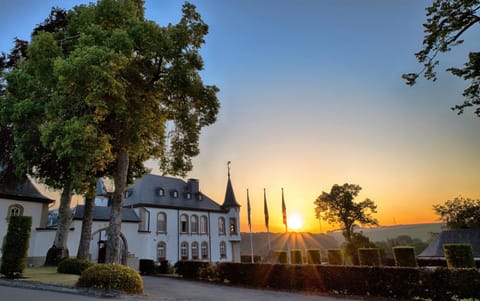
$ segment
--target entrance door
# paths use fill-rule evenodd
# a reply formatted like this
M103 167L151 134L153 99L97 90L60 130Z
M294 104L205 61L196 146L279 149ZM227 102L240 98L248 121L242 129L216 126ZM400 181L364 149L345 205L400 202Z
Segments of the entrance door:
M106 251L106 242L102 240L101 239L98 243L98 258L97 262L100 263L105 263Z

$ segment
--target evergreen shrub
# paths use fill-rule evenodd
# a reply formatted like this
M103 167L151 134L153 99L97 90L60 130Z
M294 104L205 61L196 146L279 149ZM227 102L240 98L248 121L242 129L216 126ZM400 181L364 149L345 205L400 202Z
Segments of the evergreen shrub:
M32 223L32 218L29 216L10 216L5 243L2 254L0 273L4 275L8 278L19 278L21 277L26 266L26 260Z
M276 251L274 252L277 259L277 262L283 264L287 264L288 262L287 255L287 251L279 250L281 251Z
M183 278L194 279L198 278L199 276L199 272L201 268L205 268L209 264L208 262L194 261L187 261L183 260L181 261L177 261L174 266L175 273L182 276Z
M153 271L157 274L173 274L174 272L174 268L172 264L167 260L163 260L158 263L160 264L155 266L155 271Z
M154 273L155 271L155 265L153 260L149 259L140 259L139 262L139 268L140 274L150 275Z
M307 249L306 253L307 255L307 263L310 264L321 264L321 254L319 249Z
M415 252L415 248L414 247L406 246L397 246L393 248L394 257L396 266L409 267L415 267L419 266L417 264Z
M302 252L301 250L297 249L290 251L291 260L291 264L301 264L303 263Z
M132 268L115 263L113 264L96 264L83 271L78 281L77 286L82 287L89 287L110 290L116 290L125 292L131 294L143 294L143 281L139 273Z
M381 264L381 260L380 249L378 248L359 248L358 250L359 264L363 266L380 266Z
M63 260L59 263L57 267L57 273L72 274L81 275L82 272L88 268L95 264L95 263L92 262L88 260L75 258L68 258Z
M328 249L327 252L327 256L328 264L333 265L343 265L344 263L344 257L343 253L341 249Z
M473 250L471 244L464 244L459 243L459 244L443 244L444 253L447 263L448 268L475 268L476 266L473 255Z

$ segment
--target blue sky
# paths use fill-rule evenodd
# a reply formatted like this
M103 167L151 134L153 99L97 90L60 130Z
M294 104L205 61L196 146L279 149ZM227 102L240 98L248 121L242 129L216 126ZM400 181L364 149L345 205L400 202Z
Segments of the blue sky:
M284 186L288 211L302 216L307 223L303 230L318 231L317 223L313 219L313 201L323 191L328 191L333 184L354 183L363 187L360 199L369 197L378 204L378 218L382 224L424 222L436 221L431 204L441 203L458 195L480 198L478 170L480 147L479 138L480 120L470 111L459 117L449 107L463 101L461 95L465 83L442 71L452 65L461 66L469 49L479 49L478 29L468 33L465 45L442 57L438 81L434 83L421 79L415 87L407 87L401 77L403 73L421 70L413 54L420 49L423 36L424 9L431 1L409 0L398 1L288 0L199 0L193 2L211 30L201 53L205 59L204 82L220 87L221 109L217 123L202 132L201 153L194 161L195 166L189 177L199 178L202 190L221 203L225 192L227 161L232 161L232 178L238 201L246 207L246 188L250 189L254 229L262 232L263 188L267 189L270 208L272 223L278 222L281 232L280 189ZM52 6L68 8L85 1L68 1L0 0L0 51L8 52L16 35L27 40L32 28L47 16ZM182 1L165 0L152 1L146 0L146 17L162 25L179 21ZM246 210L242 210L242 219L246 222Z

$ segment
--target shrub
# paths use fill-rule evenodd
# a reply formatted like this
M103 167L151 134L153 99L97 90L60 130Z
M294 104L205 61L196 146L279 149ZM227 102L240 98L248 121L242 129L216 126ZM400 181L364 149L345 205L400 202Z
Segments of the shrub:
M195 279L199 276L199 271L200 269L205 267L209 264L208 262L194 261L185 261L181 260L183 261L177 261L174 266L175 272L180 275L184 278Z
M150 259L140 259L139 262L139 270L141 274L143 274L150 275L154 273L155 269L154 261Z
M318 249L307 249L307 263L310 264L321 264L321 257L320 250Z
M57 272L59 273L80 275L83 271L95 264L95 263L85 259L72 258L68 258L63 260L58 264L57 268Z
M287 252L285 251L279 250L281 251L276 251L274 252L277 260L276 261L276 262L284 264L286 264L288 263Z
M359 264L365 266L379 266L381 265L381 261L380 250L377 248L359 248L358 250Z
M474 268L476 267L473 255L473 252L471 244L444 244L443 247L445 256L447 263L448 268Z
M201 266L198 271L198 275L199 279L204 280L213 281L217 281L219 278L219 274L217 268L218 267L214 264L207 264L209 265Z
M291 260L291 264L303 264L302 251L298 249L295 250L291 250L290 252Z
M172 266L168 260L164 260L160 261L159 265L155 266L155 268L154 272L157 274L173 274L174 270L173 266Z
M343 253L341 249L329 249L328 248L327 253L328 264L333 265L343 265L344 263L344 258Z
M2 255L2 259L0 273L4 274L8 278L17 278L21 277L26 266L26 258L29 245L29 241L32 222L32 218L29 216L10 216L9 221L5 244Z
M416 260L415 251L414 247L406 246L398 246L393 248L394 257L396 266L411 267L416 267L418 266Z
M129 267L117 264L96 264L83 271L78 281L77 285L80 287L90 287L111 290L117 290L132 294L143 294L143 281L139 273L135 270Z

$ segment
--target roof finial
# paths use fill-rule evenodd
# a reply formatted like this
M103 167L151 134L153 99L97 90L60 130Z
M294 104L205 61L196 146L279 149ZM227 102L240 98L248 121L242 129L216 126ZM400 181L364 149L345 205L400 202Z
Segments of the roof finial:
M230 167L231 161L229 161L227 162L228 174L228 178L230 178Z

